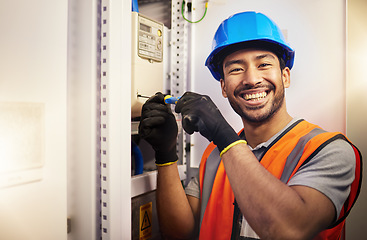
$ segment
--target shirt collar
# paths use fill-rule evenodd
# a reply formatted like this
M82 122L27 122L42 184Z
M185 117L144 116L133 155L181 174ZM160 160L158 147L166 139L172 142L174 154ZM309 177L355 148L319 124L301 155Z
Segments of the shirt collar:
M251 146L247 146L251 149L250 150L254 151L263 148L267 148L279 135L289 127L296 122L302 118L296 117L295 117L280 131L274 135L268 140L265 142L259 144L254 148L252 148ZM241 137L244 138L245 138L244 134L241 134ZM244 133L243 131L242 133Z

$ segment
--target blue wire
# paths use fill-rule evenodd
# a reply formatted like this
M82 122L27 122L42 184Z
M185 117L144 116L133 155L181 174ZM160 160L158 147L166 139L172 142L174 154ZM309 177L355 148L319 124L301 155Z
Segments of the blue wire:
M133 141L131 141L132 152L134 156L135 162L135 171L134 175L138 175L143 173L143 167L144 163L142 154L140 149L137 144Z
M139 12L138 5L138 1L136 0L132 0L132 11L135 12Z

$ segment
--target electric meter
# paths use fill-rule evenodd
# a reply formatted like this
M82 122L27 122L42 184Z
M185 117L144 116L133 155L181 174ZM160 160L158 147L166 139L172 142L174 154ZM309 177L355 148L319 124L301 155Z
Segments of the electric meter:
M132 75L131 108L131 112L132 118L141 116L141 108L143 104L147 99L139 96L152 96L158 91L162 92L164 79L163 72L163 36L164 26L163 24L148 18L137 12L132 12Z

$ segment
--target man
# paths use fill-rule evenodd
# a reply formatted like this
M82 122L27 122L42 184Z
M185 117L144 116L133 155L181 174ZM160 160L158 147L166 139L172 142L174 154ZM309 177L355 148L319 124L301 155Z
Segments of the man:
M222 22L215 35L213 43L213 50L205 63L216 80L220 81L223 96L228 99L235 112L241 117L244 128L238 135L229 125L209 97L189 92L185 93L177 103L175 111L182 114L182 124L185 131L190 134L197 131L212 142L205 151L200 166L200 173L197 179L192 180L184 190L181 184L176 163L177 159L176 150L177 125L169 107L164 104L164 94L158 93L149 99L143 107L141 123L139 127L140 135L152 145L156 153L156 163L158 167L157 202L158 214L162 233L169 238L186 239L231 239L340 239L345 219L358 196L361 177L361 157L358 150L346 137L339 133L329 133L306 121L291 117L286 110L284 92L290 85L290 70L293 66L294 52L285 42L281 32L274 22L263 14L254 12L242 12L234 15Z

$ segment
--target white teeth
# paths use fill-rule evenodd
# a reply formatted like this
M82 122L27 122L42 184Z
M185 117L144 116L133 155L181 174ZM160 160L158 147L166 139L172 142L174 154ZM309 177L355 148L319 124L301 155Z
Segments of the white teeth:
M245 100L258 100L263 98L267 96L267 93L265 92L260 92L262 93L250 94L245 94Z

